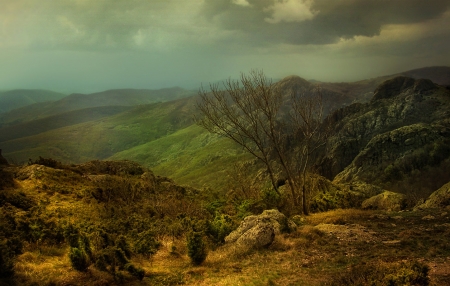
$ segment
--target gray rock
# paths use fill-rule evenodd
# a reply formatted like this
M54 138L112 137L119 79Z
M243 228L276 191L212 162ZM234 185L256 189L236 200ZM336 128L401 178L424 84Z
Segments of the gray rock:
M387 210L392 211L399 211L403 209L406 204L405 195L388 191L384 191L383 193L379 194L368 199L364 201L361 206L364 209Z
M379 180L395 181L403 174L406 179L410 174L400 171L397 167L408 161L417 161L414 157L418 154L418 150L431 150L436 146L444 146L450 137L450 122L448 118L450 111L450 91L427 80L416 80L404 77L398 77L382 83L375 91L371 102L364 104L355 104L336 111L326 119L333 127L333 132L327 142L327 155L320 161L321 174L336 183L340 184L355 181L375 182ZM424 166L417 166L418 170L426 167L436 168L438 162L431 163L423 161Z
M237 239L236 243L240 246L248 248L253 248L257 249L269 246L273 241L275 237L275 233L274 226L269 223L260 223L248 230Z
M265 247L271 244L276 234L292 230L296 227L295 223L286 218L284 215L277 210L265 210L262 214L249 216L245 218L237 229L229 234L225 239L225 243L235 243L240 246L243 246L249 249L252 248L258 248Z
M416 210L435 208L445 208L449 206L450 206L450 182L449 182L431 194L428 199L424 202L420 204L415 207Z

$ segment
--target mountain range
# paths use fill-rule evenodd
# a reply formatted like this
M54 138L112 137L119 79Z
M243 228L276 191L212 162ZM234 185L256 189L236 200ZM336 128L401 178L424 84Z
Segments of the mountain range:
M225 139L208 133L194 123L198 98L195 92L177 88L158 90L135 90L131 89L113 90L90 94L72 94L67 96L50 92L45 96L25 102L24 96L17 96L17 103L11 102L11 95L20 91L1 92L0 99L9 98L11 103L0 112L0 147L11 162L22 163L39 156L52 158L65 163L79 163L96 159L122 159L133 160L152 168L156 173L173 178L180 183L195 186L225 187L231 165L237 162L251 159L244 151ZM448 142L446 120L449 101L450 67L428 67L356 82L342 83L309 82L297 76L289 76L276 83L286 93L292 89L308 87L312 84L320 84L325 102L325 111L335 127L328 143L330 153L320 161L322 174L330 179L337 178L344 181L349 178L374 179L379 172L408 178L412 170L406 170L398 158L414 157L415 148L426 149L428 153L442 151L443 155L433 163L435 169L446 161L445 150L441 150ZM398 147L399 151L387 152L397 145L394 137L411 147ZM386 156L376 170L370 162L377 162ZM387 142L391 142L392 147L379 147ZM413 79L429 79L429 81L418 81ZM424 134L416 138L412 134Z

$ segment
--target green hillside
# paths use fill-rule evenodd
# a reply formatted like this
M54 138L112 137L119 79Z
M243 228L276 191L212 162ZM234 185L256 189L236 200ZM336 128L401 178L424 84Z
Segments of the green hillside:
M158 174L169 177L181 184L186 184L195 187L202 187L207 186L213 188L220 189L227 184L229 172L234 163L240 162L251 159L251 157L230 140L213 135L196 125L192 125L172 134L150 142L115 154L109 159L118 160L126 158L151 168Z
M103 159L111 156L116 153L160 138L192 124L192 106L194 102L194 98L188 98L175 101L140 106L113 116L52 130L31 136L1 142L5 157L16 162L23 162L39 156L55 158L64 162L82 162L93 159Z
M133 106L149 104L159 102L164 102L171 101L191 96L195 94L194 92L175 87L157 90L139 89L131 89L109 90L97 93L89 94L72 94L60 100L49 102L50 101L36 103L32 102L25 106L0 114L0 127L12 126L16 124L43 118L71 111L89 108L107 106Z
M2 113L18 108L28 105L41 102L54 101L60 100L66 96L65 94L44 90L34 90L19 89L15 90L5 91L0 92L0 113Z
M99 107L89 108L68 112L61 114L47 117L40 119L25 122L2 128L0 128L0 142L7 141L20 138L34 135L51 130L86 122L96 120L123 112L131 108L132 107L118 106L106 106L104 107Z

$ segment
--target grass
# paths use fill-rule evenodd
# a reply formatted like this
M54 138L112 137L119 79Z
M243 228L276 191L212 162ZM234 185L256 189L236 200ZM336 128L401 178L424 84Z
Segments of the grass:
M105 159L118 152L132 148L166 136L180 129L192 125L192 112L187 108L193 104L192 97L171 102L152 104L136 107L130 111L126 111L116 115L47 131L34 135L2 142L2 147L5 157L19 163L28 161L29 158L36 158L37 156L50 157L59 161L74 163L79 163L95 159Z
M28 235L36 239L24 243L23 253L17 256L14 282L20 285L140 285L330 285L339 276L343 282L361 275L376 277L380 271L371 271L375 266L381 269L404 269L403 261L416 261L428 265L438 265L430 276L433 282L443 286L450 268L449 217L446 210L409 211L395 212L352 209L340 209L311 215L298 220L302 224L291 233L277 235L274 242L267 249L255 250L240 249L232 245L213 246L211 240L208 256L200 266L194 266L188 258L184 233L174 235L166 229L177 227L175 218L184 217L200 220L209 218L197 201L199 196L204 199L203 192L176 187L169 189L170 181L155 177L148 181L157 186L141 196L135 201L127 201L127 195L134 190L131 186L143 184L143 174L136 171L135 165L128 163L100 162L58 169L37 165L21 167L10 167L6 170L14 173L16 179L14 188L8 189L8 199L17 189L37 205L27 211L2 206L2 211L14 212L16 221L29 221L31 226L48 234L48 240L39 239L39 232ZM115 276L107 272L101 272L91 265L86 272L78 272L72 268L68 256L69 250L67 242L50 242L57 239L52 232L48 233L47 229L57 230L57 225L65 226L69 222L74 225L101 226L125 232L130 240L139 236L141 225L146 229L153 227L163 245L151 257L136 254L130 258L132 264L145 270L145 276L141 282L124 271ZM101 187L108 192L120 192L109 201L102 197L96 199L90 195ZM95 239L98 235L83 228L83 232ZM126 170L133 171L134 175L127 174ZM109 175L103 174L100 170L106 170ZM117 172L129 175L116 176Z
M145 278L140 282L129 277L123 277L128 285L345 285L343 281L353 281L359 277L375 277L387 269L402 269L404 261L419 261L424 265L439 262L443 275L431 275L432 282L446 285L445 270L450 268L450 261L444 259L450 255L450 250L443 243L449 235L448 230L438 226L427 230L421 217L426 213L383 213L372 211L350 210L339 210L311 215L304 226L289 234L278 235L270 248L242 253L231 245L225 245L210 251L206 260L201 266L193 266L186 254L184 239L165 238L159 251L150 259L140 256L133 259L133 263L143 268L146 272ZM52 246L42 246L36 249L30 245L25 253L19 256L16 264L17 280L25 285L35 284L40 285L52 284L61 285L99 285L103 284L114 285L118 283L114 278L91 267L87 273L81 273L71 269L66 247ZM346 241L317 230L314 225L320 223L330 223L333 217L346 220L347 225L362 224L373 229L385 240L401 239L401 243L387 245L380 242L372 243L357 241ZM417 226L414 231L402 230L402 227L395 228L390 225L380 226L378 222L384 222L386 218L374 218L380 215L399 215L411 220L409 222ZM446 217L439 217L434 223L439 225L448 221ZM434 245L433 254L427 254L424 250L432 251L429 245ZM429 213L437 216L437 211ZM434 242L428 242L434 238Z
M114 160L126 158L140 163L151 168L155 172L161 175L170 177L180 184L184 184L199 188L207 186L211 188L220 189L227 185L227 176L234 163L252 158L236 146L234 143L227 139L213 135L196 125L192 125L174 133L143 145L138 146L116 154L110 158Z

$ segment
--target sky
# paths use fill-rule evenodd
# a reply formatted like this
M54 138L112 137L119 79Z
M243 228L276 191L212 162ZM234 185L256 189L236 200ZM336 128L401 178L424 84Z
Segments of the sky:
M201 85L236 77L253 69L262 69L268 77L279 79L289 75L298 75L306 79L335 82L360 80L428 66L450 66L450 0L181 0L0 0L0 90L20 88L36 88L67 92L92 92L118 88L149 88L153 89L177 86L197 90Z

